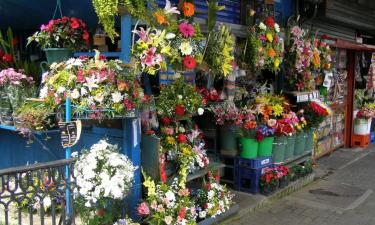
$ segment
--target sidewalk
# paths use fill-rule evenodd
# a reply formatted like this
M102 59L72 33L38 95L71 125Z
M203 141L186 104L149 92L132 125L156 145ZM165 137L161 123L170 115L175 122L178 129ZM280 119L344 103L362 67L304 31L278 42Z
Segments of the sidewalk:
M309 185L290 195L266 205L262 208L251 212L237 214L226 220L221 223L223 225L231 224L246 225L308 225L312 224L325 225L375 225L375 196L372 191L375 187L375 147L371 146L368 150L341 149L329 156L318 161L318 168L316 168L316 180ZM243 207L251 207L251 201L248 204L240 206L240 212L246 212L247 208Z

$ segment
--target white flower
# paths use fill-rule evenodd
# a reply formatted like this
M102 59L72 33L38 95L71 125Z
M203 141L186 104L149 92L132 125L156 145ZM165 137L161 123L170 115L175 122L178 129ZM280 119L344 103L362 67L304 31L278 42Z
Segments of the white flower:
M208 199L212 199L214 197L215 193L213 190L210 190L207 195Z
M52 202L50 197L46 196L43 200L43 204L46 211L49 207L50 207Z
M78 153L79 152L75 151L71 153L71 157L74 158L78 157Z
M260 22L259 27L260 29L265 31L267 27L266 26L263 22Z
M193 49L189 42L182 42L179 48L183 56L184 55L189 55L191 54Z
M85 81L84 86L88 87L89 91L90 91L95 88L98 88L99 87L97 83L97 81L94 76L90 77L87 77L86 79L86 83Z
M280 28L278 24L276 22L274 25L274 28L277 33L280 32Z
M206 211L203 211L199 212L199 218L205 218L206 216Z
M66 88L62 86L58 87L56 92L57 94L61 94L65 92Z
M179 126L179 132L184 133L185 132L185 128L181 126L180 128Z
M172 191L168 191L165 195L168 200L168 201L173 202L171 201L175 201L175 195Z
M48 93L48 87L46 86L42 86L44 87L40 89L39 98L43 98L42 99L47 97Z
M82 87L80 91L81 92L81 96L85 96L88 92L86 88Z
M80 94L78 90L76 89L74 89L71 94L71 97L74 99L78 99L80 96Z
M100 103L103 102L104 98L104 94L103 93L99 93L94 96L94 100Z
M204 111L204 109L202 108L198 108L198 115L203 115Z
M112 100L114 103L118 103L122 101L123 99L123 97L121 93L119 92L116 92L112 93Z
M166 4L164 10L165 14L180 14L180 11L176 8L178 7L172 7L171 2L168 0L166 0Z
M165 35L165 39L170 40L170 39L174 39L176 35L173 33L168 33Z
M164 218L164 222L168 225L170 225L172 223L173 219L171 216L167 216Z

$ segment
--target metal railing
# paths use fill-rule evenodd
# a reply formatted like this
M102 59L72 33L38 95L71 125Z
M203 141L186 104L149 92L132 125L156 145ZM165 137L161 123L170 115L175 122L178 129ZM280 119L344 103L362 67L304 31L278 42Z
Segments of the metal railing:
M19 167L16 167L0 170L0 225L24 225L28 224L33 225L70 225L75 224L74 208L72 194L74 179L71 172L68 180L65 171L72 171L75 159L64 159L55 161ZM69 193L70 207L66 207L67 197L66 193Z

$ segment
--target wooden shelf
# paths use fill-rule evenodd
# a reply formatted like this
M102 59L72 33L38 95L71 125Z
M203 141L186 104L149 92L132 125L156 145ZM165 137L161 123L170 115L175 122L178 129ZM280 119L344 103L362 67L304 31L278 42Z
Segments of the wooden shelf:
M310 152L305 152L305 153L299 156L297 156L293 158L292 158L280 163L274 163L277 165L287 165L289 166L299 164L303 162L307 161L307 160L312 158L311 153L312 155L312 151L308 151Z

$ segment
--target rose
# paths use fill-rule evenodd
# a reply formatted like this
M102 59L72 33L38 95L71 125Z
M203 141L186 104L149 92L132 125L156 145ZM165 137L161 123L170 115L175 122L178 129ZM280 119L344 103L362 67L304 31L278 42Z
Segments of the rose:
M269 27L271 28L274 27L275 21L274 23L274 19L270 16L268 16L265 20L265 24Z
M169 125L170 123L170 119L167 117L163 117L162 119L162 123L165 125Z
M186 143L187 139L185 135L183 134L179 134L178 137L178 141L181 143Z
M185 113L185 107L182 105L176 105L175 107L175 111L176 115L181 116L183 116Z

